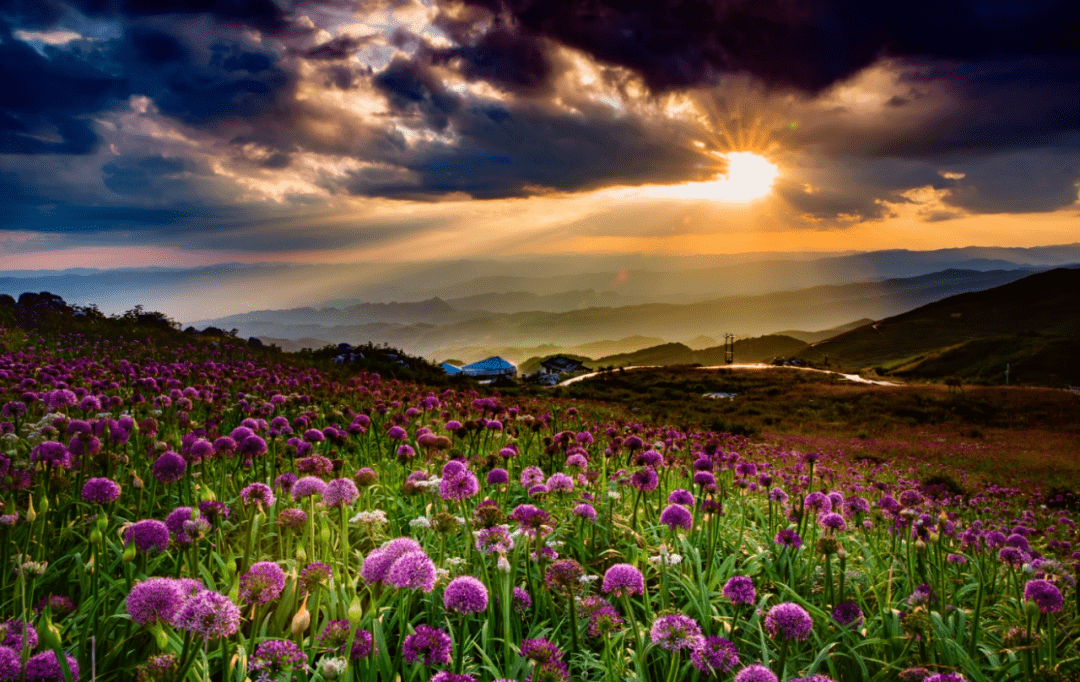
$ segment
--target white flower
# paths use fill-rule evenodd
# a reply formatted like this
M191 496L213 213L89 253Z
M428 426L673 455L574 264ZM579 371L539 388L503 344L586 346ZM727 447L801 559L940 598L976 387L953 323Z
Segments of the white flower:
M499 558L497 562L497 569L507 573L511 571L511 566L507 558L503 555L499 555Z
M583 584L588 584L599 579L600 576L596 575L584 575L579 578L579 582Z
M341 677L348 665L347 659L340 657L331 657L323 656L319 661L318 665L321 675L328 680L335 680Z
M612 490L608 490L607 494L610 499L615 500L621 499L621 495L618 491Z
M381 510L374 510L370 511L364 511L360 512L350 519L350 523L358 523L368 525L379 525L388 523L388 519L385 512Z
M445 562L452 567L456 567L462 565L467 561L462 557L448 557Z
M464 525L466 521L464 517L456 516L455 515L455 519L459 525Z
M410 521L409 523L410 527L415 528L431 528L431 521L427 517L421 516Z

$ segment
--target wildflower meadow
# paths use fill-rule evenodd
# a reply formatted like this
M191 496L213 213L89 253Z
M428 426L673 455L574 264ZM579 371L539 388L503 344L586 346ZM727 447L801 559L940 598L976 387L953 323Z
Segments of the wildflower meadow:
M641 422L633 411L603 403L538 397L509 398L464 384L434 388L252 348L233 339L150 340L63 333L24 336L11 332L0 358L0 680L137 680L141 682L315 680L431 682L680 680L973 682L1078 679L1077 499L1071 494L977 482L960 471L912 460L862 461L843 452L790 449L700 427Z

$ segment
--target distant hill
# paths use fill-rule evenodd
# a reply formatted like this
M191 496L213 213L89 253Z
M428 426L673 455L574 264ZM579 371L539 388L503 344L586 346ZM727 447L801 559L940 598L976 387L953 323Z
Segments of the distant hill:
M691 348L697 350L708 348L720 345L716 339L712 337L704 335L700 335L684 343Z
M1080 269L1061 268L1036 274L992 289L953 296L836 336L797 353L797 357L820 363L828 353L831 363L853 369L873 367L902 376L935 378L951 373L986 381L1003 382L1006 362L1013 366L1012 381L1024 383L1080 383L1076 351L1080 346L1080 317L1077 313L1077 303L1080 299ZM1021 377L1027 369L1033 370L1027 379Z
M592 289L578 291L569 291L545 295L541 295L529 292L514 291L503 293L487 293L447 300L447 304L458 310L472 310L499 313L510 313L530 311L558 312L595 307L608 307L631 303L612 291L599 292Z
M772 334L776 329L831 327L862 317L881 319L957 293L990 288L1028 276L1028 270L994 271L948 270L918 277L833 286L825 286L753 296L729 296L691 304L650 304L616 307L599 307L555 313L536 311L504 314L457 310L457 314L469 317L454 322L419 321L410 323L364 320L337 324L283 321L270 314L254 314L204 321L216 327L239 329L242 336L266 336L278 338L325 338L352 343L385 343L429 358L437 351L467 347L515 346L524 347L547 345L571 348L607 339L636 335L666 338L705 335L714 338L725 331L755 335ZM437 311L445 308L445 301L433 299L421 303ZM591 357L598 356L583 349L574 352ZM399 310L404 306L421 304L385 304Z
M535 373L541 369L541 363L553 357L560 355L577 361L592 369L595 364L591 359L585 356L563 353L557 353L549 355L532 357L523 362L518 365L518 372L522 375Z
M799 340L809 344L817 343L851 330L855 329L874 322L874 320L867 318L863 318L856 321L819 331L784 330L775 333L778 335L788 336Z
M296 352L305 349L316 350L332 344L328 341L314 338L288 339L268 337L256 337L266 345L274 345L287 352Z
M442 348L431 353L430 357L437 358L440 362L447 357L458 357L469 358L469 362L477 361L490 356L497 355L519 364L525 362L529 359L539 357L544 358L560 354L575 357L591 358L620 353L625 353L665 343L665 339L654 337L631 336L620 339L599 341L575 346L563 346L555 344L544 344L536 346L472 346L468 345Z
M602 357L588 364L594 367L644 365L678 365L685 364L720 365L725 363L725 354L723 345L699 350L695 350L681 343L668 343L630 353ZM734 361L742 363L769 361L775 358L789 356L807 347L806 343L791 337L775 335L736 340L734 346Z

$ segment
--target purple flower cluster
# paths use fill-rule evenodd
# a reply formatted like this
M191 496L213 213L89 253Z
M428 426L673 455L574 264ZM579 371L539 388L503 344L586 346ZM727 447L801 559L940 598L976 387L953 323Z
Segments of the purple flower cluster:
M756 597L756 592L753 582L749 577L741 576L734 576L728 580L722 590L722 594L733 604L738 606L754 604Z
M239 596L242 601L248 604L260 605L268 603L279 597L285 586L285 574L282 568L275 562L256 562L239 580Z
M644 595L644 578L640 570L629 564L623 563L611 566L605 573L601 586L602 591L617 598L633 595Z
M775 639L803 641L807 639L813 628L813 621L809 614L799 605L792 602L783 602L772 607L767 613L765 619L765 628L769 635Z
M413 634L406 636L403 643L402 650L405 661L410 664L419 661L426 667L450 665L451 659L452 643L450 637L444 631L425 625L419 625Z
M701 628L695 620L687 616L679 614L658 617L653 623L650 630L650 638L653 643L669 651L676 651L686 648L693 650L700 648L704 643Z
M248 664L248 672L253 673L255 682L273 682L280 679L283 674L296 668L306 670L307 657L294 642L289 640L271 639L264 639L258 645Z
M488 607L488 591L485 585L479 580L470 576L461 576L451 581L447 586L444 592L443 603L447 610L465 614L482 612Z

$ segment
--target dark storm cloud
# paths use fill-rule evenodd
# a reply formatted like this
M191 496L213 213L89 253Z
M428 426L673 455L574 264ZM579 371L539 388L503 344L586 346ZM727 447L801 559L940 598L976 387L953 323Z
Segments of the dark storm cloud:
M548 89L553 76L557 71L551 45L543 39L522 35L505 26L497 26L477 36L458 22L441 21L436 23L449 33L452 39L460 45L456 47L431 50L430 57L435 64L452 64L470 81L485 81L508 91L524 95L538 94Z
M723 168L712 157L707 158L675 134L653 129L631 117L586 118L542 106L468 106L457 100L444 101L423 88L403 87L408 96L401 99L436 121L450 121L456 136L455 141L415 144L389 160L408 171L406 178L383 183L367 174L356 175L347 187L351 193L401 198L431 198L460 192L481 199L523 196L551 191L580 191L616 184L666 183L710 178Z
M1074 204L1078 198L1078 180L1080 176L1080 152L1073 150L1041 150L1013 153L953 165L965 176L949 182L950 193L944 200L947 204L976 213L1023 213L1052 211Z
M86 154L95 150L100 139L84 116L99 111L124 93L124 82L86 61L54 48L46 47L44 56L23 42L7 36L0 45L0 154Z
M355 37L347 35L341 35L306 51L303 55L308 59L322 61L343 60L349 58L363 45L371 40L366 37Z
M720 73L748 73L771 85L816 92L850 76L884 56L918 56L955 59L974 59L1004 55L1080 53L1080 7L1072 0L1049 2L973 2L969 0L921 0L899 3L768 0L592 0L588 2L552 2L548 0L469 0L470 4L510 18L528 34L547 37L589 53L601 61L624 66L638 72L652 89L662 90L713 83Z

